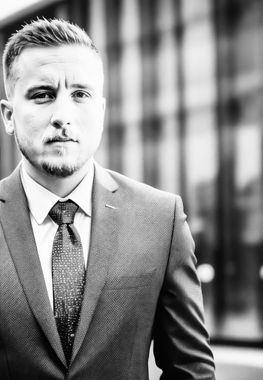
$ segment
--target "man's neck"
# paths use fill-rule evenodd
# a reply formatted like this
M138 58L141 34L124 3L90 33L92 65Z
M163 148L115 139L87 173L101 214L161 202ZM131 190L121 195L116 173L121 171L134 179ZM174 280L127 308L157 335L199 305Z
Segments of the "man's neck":
M80 170L70 176L63 178L52 176L38 170L25 160L22 160L22 163L27 174L38 183L47 189L51 192L57 195L62 198L63 198L70 194L79 184L90 169L91 165L93 165L93 161L91 158Z

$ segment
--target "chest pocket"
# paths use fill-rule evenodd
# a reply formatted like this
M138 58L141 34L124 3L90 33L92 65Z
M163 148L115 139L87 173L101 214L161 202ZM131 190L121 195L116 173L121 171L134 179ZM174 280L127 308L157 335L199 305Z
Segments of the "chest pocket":
M147 273L143 273L139 275L133 275L129 276L127 275L118 277L110 278L107 279L104 289L122 289L137 288L150 286L152 283L156 270Z

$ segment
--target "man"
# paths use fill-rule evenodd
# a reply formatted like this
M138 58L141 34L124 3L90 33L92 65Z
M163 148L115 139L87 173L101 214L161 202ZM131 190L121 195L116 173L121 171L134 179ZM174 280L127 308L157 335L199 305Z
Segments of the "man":
M103 71L101 59L95 47L85 32L78 27L64 21L40 19L25 26L11 37L5 48L3 59L4 76L7 99L0 102L6 133L14 135L22 156L21 163L15 171L0 183L0 372L2 380L57 380L61 379L74 380L139 380L148 379L148 359L150 344L153 339L156 362L163 372L162 380L214 380L214 365L203 320L202 300L200 286L195 267L194 246L185 218L180 198L136 182L121 175L101 168L93 159L102 135L105 106L103 95Z

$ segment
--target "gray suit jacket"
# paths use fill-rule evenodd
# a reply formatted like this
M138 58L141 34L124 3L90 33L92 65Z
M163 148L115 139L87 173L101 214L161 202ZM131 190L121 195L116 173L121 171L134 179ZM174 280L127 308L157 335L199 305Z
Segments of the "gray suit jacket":
M150 344L153 338L157 364L163 371L162 380L214 379L214 368L212 355L208 343L208 336L204 327L201 291L195 269L194 244L186 222L180 198L136 182L116 173L107 171L96 165L93 191L91 240L87 271L86 285L79 326L76 334L71 365L67 370L63 352L49 300L32 230L27 202L20 179L18 167L10 177L0 181L0 380L129 380L148 380L148 357Z

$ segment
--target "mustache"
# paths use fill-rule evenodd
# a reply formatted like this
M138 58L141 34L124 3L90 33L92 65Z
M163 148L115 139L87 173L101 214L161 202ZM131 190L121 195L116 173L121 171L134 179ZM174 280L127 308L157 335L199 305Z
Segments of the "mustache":
M72 134L73 133L63 132L63 134L61 133L52 134L45 136L44 135L43 142L45 144L57 142L66 142L70 141L74 142L78 142L78 141L77 137Z

